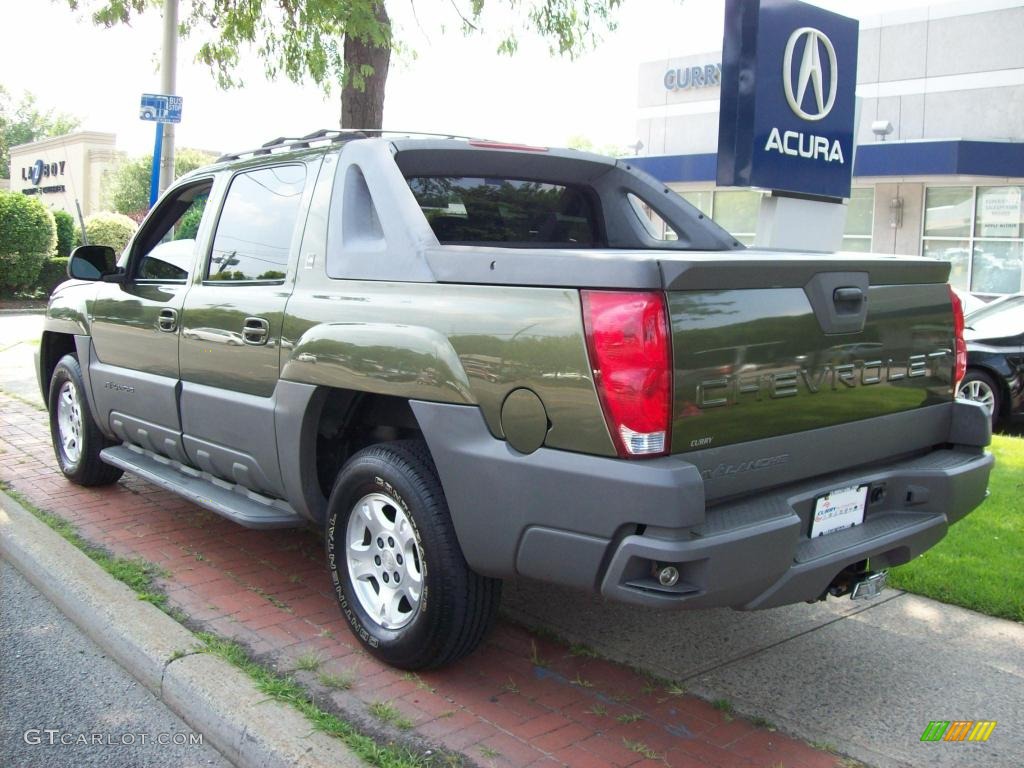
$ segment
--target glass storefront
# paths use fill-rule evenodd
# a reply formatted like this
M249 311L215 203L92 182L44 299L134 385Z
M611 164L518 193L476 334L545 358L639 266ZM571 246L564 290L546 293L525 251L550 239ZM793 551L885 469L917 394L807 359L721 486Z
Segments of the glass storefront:
M749 190L683 190L678 193L703 213L725 229L744 245L753 245L756 232L762 192Z
M926 188L922 243L922 255L949 261L952 267L949 283L959 288L985 294L1019 293L1024 286L1024 217L1021 186L958 186L954 187L930 187Z
M870 187L852 188L848 205L846 221L842 243L842 250L854 252L870 252L872 248L872 240L874 205L874 189Z
M756 233L761 200L763 192L751 190L678 190L681 196L728 231L740 242L748 246L753 245ZM874 190L870 187L852 189L842 244L843 251L866 252L871 251L873 222Z

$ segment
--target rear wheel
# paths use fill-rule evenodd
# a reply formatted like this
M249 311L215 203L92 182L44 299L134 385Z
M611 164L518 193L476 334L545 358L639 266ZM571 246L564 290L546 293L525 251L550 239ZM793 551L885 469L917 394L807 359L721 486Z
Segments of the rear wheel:
M999 388L991 376L984 372L976 369L971 369L966 374L959 388L958 397L969 401L981 403L989 413L994 427L998 424L1001 404Z
M100 452L110 444L99 430L89 409L79 363L75 355L64 355L58 363L51 378L48 400L52 441L58 464L63 474L71 481L84 486L100 486L116 482L123 474L123 470L104 463L99 456Z
M339 604L354 634L371 654L394 666L410 670L437 667L453 662L476 649L492 623L499 603L501 582L472 572L461 552L440 483L425 444L418 439L374 445L352 456L339 474L329 501L326 531L328 561Z

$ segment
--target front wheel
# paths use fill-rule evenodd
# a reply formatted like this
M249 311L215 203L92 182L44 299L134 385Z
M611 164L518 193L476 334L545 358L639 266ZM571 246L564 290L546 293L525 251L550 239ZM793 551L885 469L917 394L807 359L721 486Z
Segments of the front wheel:
M436 471L424 442L411 440L374 445L354 455L345 465L337 478L329 501L326 528L328 562L340 607L356 637L370 653L391 665L410 670L438 667L455 661L477 648L495 618L502 582L475 574L468 566L459 545Z
M48 399L52 443L59 467L66 478L77 484L85 486L99 486L114 483L122 476L123 471L102 461L98 455L108 444L92 417L85 394L84 384L79 363L75 355L64 355L58 363L51 378Z

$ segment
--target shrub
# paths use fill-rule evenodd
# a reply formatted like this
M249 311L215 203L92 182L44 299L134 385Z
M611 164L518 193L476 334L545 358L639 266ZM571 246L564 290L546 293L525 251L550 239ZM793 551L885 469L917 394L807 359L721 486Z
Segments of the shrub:
M125 162L114 172L104 177L102 184L104 205L111 207L115 211L128 215L139 221L149 209L149 202L152 159L151 155L136 158ZM175 179L195 169L210 164L215 157L201 151L180 147L175 154Z
M43 266L35 282L36 292L45 296L49 296L57 285L68 279L67 274L67 266L69 259L66 257L53 257L44 261Z
M54 211L57 238L56 255L59 257L69 257L71 250L77 245L77 236L75 219L72 215L62 210Z
M101 212L90 216L85 220L85 229L89 245L106 245L112 247L119 256L137 229L136 223L126 215L110 212Z
M0 292L11 293L32 286L46 259L53 254L56 246L56 228L53 215L38 199L15 192L0 191Z

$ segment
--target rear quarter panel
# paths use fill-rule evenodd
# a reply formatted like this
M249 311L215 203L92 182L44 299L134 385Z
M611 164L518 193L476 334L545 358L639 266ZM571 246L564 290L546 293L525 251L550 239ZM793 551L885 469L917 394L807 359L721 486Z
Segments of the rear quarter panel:
M439 402L478 405L492 434L502 438L501 406L512 390L523 387L533 390L544 403L550 425L545 446L609 456L614 454L592 378L587 357L578 290L557 288L529 288L342 280L334 280L313 290L297 290L288 304L283 334L282 379Z

